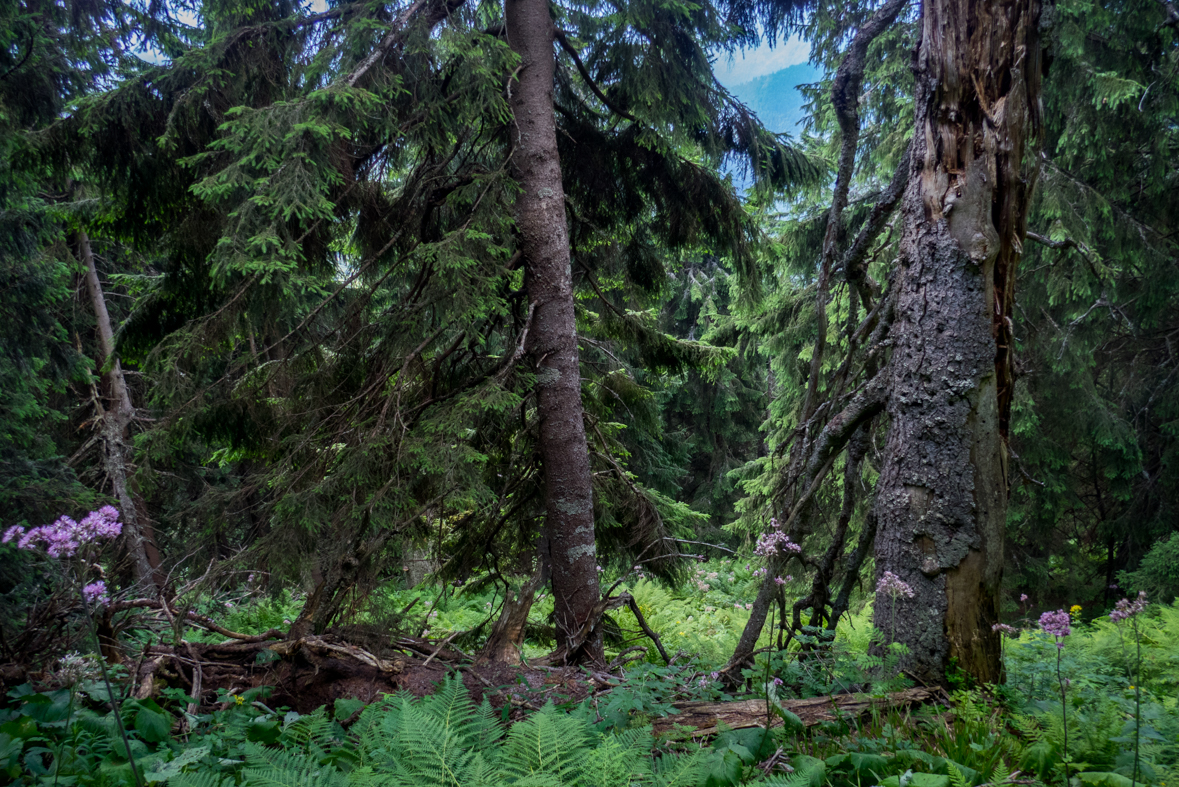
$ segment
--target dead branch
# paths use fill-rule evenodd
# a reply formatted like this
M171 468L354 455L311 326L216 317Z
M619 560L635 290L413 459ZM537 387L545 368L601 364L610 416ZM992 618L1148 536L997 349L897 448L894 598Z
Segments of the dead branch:
M654 733L672 737L697 737L717 734L722 723L729 729L765 727L767 703L765 699L749 699L729 702L690 702L673 704L677 714L655 719L653 725ZM827 721L862 717L875 709L904 708L933 701L942 695L938 692L924 688L913 688L894 693L881 700L862 695L845 695L797 700L788 700L781 702L782 707L798 716L807 727ZM783 720L775 715L770 726L781 726ZM675 728L692 728L685 733Z

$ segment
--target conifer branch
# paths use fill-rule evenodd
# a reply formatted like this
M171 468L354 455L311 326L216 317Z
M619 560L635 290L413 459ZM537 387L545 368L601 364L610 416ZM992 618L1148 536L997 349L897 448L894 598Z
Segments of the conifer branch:
M565 33L559 29L555 29L555 37L561 46L572 59L585 84L606 107L616 114L633 122L639 122L637 118L619 107L608 98L591 76L581 59L576 49L571 43Z
M840 266L845 279L857 287L863 304L866 309L871 309L871 298L879 294L879 285L867 279L863 264L871 245L879 235L900 199L908 183L911 158L912 143L910 142L899 162L892 179L878 201L873 207L868 220L844 255Z
M343 79L342 83L350 87L356 87L360 80L384 57L403 42L407 26L411 19L427 6L427 0L416 0L403 11L392 24L390 30L371 53L364 59L356 69ZM428 9L427 28L431 29L463 4L466 0L431 0L435 5Z
M833 84L831 94L842 136L841 147L836 179L824 240L816 293L817 336L812 355L810 373L801 411L803 420L809 419L818 407L818 386L825 355L827 326L826 311L830 275L838 255L838 239L853 174L860 132L858 105L867 48L875 38L891 25L905 4L905 0L889 0L858 30L838 68Z

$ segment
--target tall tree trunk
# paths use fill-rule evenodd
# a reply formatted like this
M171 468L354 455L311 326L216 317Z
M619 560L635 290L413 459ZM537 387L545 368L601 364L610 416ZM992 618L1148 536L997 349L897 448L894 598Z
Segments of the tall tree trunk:
M997 622L1008 489L1005 437L1012 385L1011 324L1015 273L1026 232L1026 209L1036 171L1034 155L1025 156L1025 147L1038 133L1041 65L1038 0L924 0L917 64L916 123L909 182L902 203L904 226L901 244L888 411L891 423L877 495L877 572L892 571L913 588L913 598L878 598L875 624L909 649L902 666L925 683L944 683L951 659L982 683L1000 680L1000 642L991 625Z
M124 533L133 568L133 575L137 583L152 583L158 590L162 590L165 580L160 567L160 558L152 526L142 501L130 486L129 471L130 461L129 428L134 415L134 410L119 359L115 355L113 331L101 284L98 277L89 238L84 231L78 230L75 240L79 256L86 268L85 279L95 314L101 351L100 368L106 369L103 377L104 387L109 398L109 406L105 408L96 400L102 423L104 466L120 505Z
M574 651L568 645L592 615L599 598L591 477L581 400L579 361L563 187L557 148L553 98L554 76L554 29L547 0L505 0L505 18L508 43L522 59L518 77L510 86L510 103L514 118L512 167L521 189L516 205L527 292L535 310L527 346L538 367L537 388L541 453L544 466L546 504L558 649L570 660L604 662L600 627Z

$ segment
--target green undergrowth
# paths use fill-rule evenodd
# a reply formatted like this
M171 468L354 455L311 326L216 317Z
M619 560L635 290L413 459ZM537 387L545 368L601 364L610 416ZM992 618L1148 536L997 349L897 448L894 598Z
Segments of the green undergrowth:
M122 699L120 733L92 657L80 656L58 666L47 690L24 686L10 692L0 718L0 782L47 785L135 785L127 746L145 783L203 787L219 785L482 784L555 785L788 785L792 787L1040 787L1134 787L1134 774L1141 785L1179 786L1179 605L1151 605L1138 619L1140 641L1096 611L1082 624L1079 611L1062 648L1027 621L1017 637L1005 640L1006 683L995 687L972 687L961 681L948 709L940 705L804 727L780 703L792 698L853 691L879 695L906 685L897 668L897 652L872 629L870 598L833 638L808 631L784 652L764 653L747 673L746 695L766 703L766 717L785 721L769 733L759 728L726 730L706 741L693 741L684 729L656 738L650 724L661 717L674 717L679 700L730 700L714 676L744 623L747 610L736 608L752 579L741 564L705 564L689 588L675 593L645 578L627 585L670 650L687 652L672 668L648 658L629 664L617 686L580 704L549 705L520 719L470 701L457 678L448 678L431 698L385 695L345 728L363 704L346 698L307 716L268 706L265 688L227 696L211 714L188 715L184 693L173 689L152 700ZM467 593L426 588L387 591L393 606L404 607L420 596L406 622L439 638L478 625L496 606L490 587ZM205 605L223 625L250 632L283 626L302 601L288 594L277 599L244 597ZM532 617L536 630L545 626L544 598ZM623 632L633 627L626 612L614 620ZM544 652L546 640L530 641L532 652ZM1063 710L1055 659L1065 686Z

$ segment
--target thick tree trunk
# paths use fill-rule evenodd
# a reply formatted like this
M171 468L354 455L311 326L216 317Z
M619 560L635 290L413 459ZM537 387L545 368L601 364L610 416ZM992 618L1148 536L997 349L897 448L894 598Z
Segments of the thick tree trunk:
M890 427L877 494L877 572L892 571L913 588L913 598L877 598L876 625L910 651L901 661L906 670L927 684L944 683L951 659L982 683L1000 680L1000 643L991 627L997 620L1008 488L1005 433L1012 381L1010 314L1015 273L1026 231L1025 211L1035 172L1033 155L1024 170L1025 146L1038 129L1040 69L1038 0L925 0L917 64L916 125L909 183L901 206L904 219L890 374Z
M102 425L104 466L119 502L127 548L132 561L134 579L139 583L150 583L162 591L165 580L160 568L160 558L154 535L154 530L142 502L129 485L130 445L129 427L135 413L119 359L115 357L113 331L88 236L84 231L78 230L75 240L79 255L86 268L85 279L95 313L101 351L100 368L106 368L103 378L110 405L104 409L98 400Z
M521 58L521 67L510 87L510 102L513 114L513 170L522 190L516 204L527 291L535 310L527 348L536 363L541 456L544 464L547 515L558 649L570 660L604 662L602 639L599 628L576 650L566 647L592 614L599 597L591 476L581 400L579 360L563 188L557 148L553 97L554 75L554 29L547 0L505 0L505 18L508 43Z

